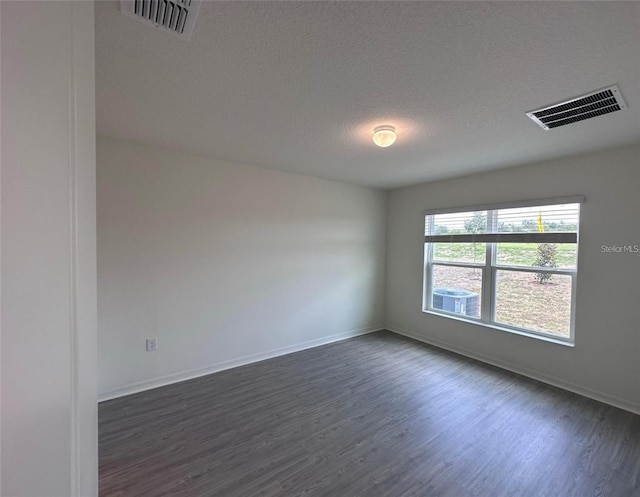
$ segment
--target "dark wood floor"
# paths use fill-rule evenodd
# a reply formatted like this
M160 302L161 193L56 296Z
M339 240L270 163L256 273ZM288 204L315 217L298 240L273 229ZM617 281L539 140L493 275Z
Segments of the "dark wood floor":
M257 496L307 497L502 496L543 497L640 496L640 417L629 413L387 332L381 332L296 353L100 404L100 496L252 497Z

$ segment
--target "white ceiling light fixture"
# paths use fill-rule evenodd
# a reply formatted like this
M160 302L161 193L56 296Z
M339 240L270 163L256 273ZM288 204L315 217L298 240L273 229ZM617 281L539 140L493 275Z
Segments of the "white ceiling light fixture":
M374 132L372 138L374 143L378 146L384 148L391 146L397 139L396 130L394 126L386 125L381 125L374 128Z

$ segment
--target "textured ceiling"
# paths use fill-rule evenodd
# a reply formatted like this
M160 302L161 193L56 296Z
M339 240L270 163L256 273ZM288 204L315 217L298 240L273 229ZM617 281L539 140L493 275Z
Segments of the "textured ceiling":
M250 164L376 187L388 188L568 155L640 141L640 2L243 2L203 2L190 43L120 14L118 2L96 2L96 91L99 134ZM618 82L629 109L551 131L543 131L525 116L525 112ZM371 131L378 124L394 124L399 132L398 142L388 149L379 149L371 143Z

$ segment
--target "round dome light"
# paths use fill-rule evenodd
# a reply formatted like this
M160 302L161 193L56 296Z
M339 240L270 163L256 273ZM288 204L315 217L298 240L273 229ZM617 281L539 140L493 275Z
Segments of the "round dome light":
M378 146L384 148L391 146L395 142L397 137L395 127L388 125L383 125L381 126L377 126L374 130L373 136L372 138L374 143Z

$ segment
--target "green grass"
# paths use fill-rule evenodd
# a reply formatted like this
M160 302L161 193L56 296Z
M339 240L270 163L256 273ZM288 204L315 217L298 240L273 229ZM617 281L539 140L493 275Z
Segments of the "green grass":
M434 243L434 260L439 261L464 262L470 262L485 263L485 243ZM536 258L537 245L520 243L498 243L497 263L503 265L526 266L533 266ZM559 268L576 268L577 246L573 244L557 244L557 263Z

